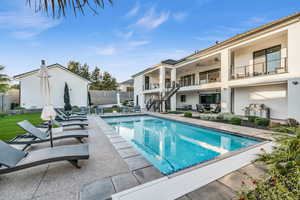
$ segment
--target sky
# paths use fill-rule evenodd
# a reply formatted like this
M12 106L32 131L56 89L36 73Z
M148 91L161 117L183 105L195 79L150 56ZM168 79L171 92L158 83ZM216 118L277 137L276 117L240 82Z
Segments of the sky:
M249 1L231 0L113 0L113 5L107 4L104 9L98 9L97 16L87 9L84 15L74 15L70 10L67 14L68 16L55 19L42 13L36 13L34 9L25 5L26 0L1 0L0 15L0 65L6 66L5 73L11 76L39 68L41 59L45 59L47 64L59 63L65 66L71 60L89 64L91 71L96 65L103 71L109 71L119 82L129 79L132 75L166 59L179 59L189 55L195 51L211 46L217 41L222 41L240 33L272 21L300 11L300 0L253 0Z

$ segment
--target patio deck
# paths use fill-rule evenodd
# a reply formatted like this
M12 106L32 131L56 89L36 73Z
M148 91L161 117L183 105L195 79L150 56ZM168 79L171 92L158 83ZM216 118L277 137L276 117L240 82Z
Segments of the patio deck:
M66 200L71 199L100 199L107 199L113 194L153 180L162 177L162 174L141 156L122 138L116 135L113 129L96 116L89 116L89 126L88 128L90 135L86 142L89 143L90 157L89 161L80 161L81 169L77 169L66 162L55 163L29 169L9 174L0 176L0 191L1 195L0 199L18 199L22 200L37 199L62 199ZM243 172L246 171L251 175L263 174L263 169L252 164L227 175L203 187L180 198L181 200L214 199L230 199L241 186L242 179L249 188L252 184L247 181ZM269 138L269 133L265 133L260 130L229 125L219 126L217 128L250 134L256 137L265 138ZM191 119L189 119L174 115L166 115L156 114L177 120L191 122ZM55 142L55 145L73 144L77 141L68 139L59 142ZM202 125L215 127L216 123L210 123L195 119L196 121L191 123L200 123ZM42 145L36 145L31 149L36 149L50 145L47 143Z

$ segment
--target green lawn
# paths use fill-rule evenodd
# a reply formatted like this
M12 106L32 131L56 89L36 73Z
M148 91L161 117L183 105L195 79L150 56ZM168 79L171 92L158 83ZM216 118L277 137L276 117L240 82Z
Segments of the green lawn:
M31 113L29 114L21 114L0 118L0 140L7 141L13 138L18 135L26 133L22 130L22 129L18 127L16 123L21 121L26 120L30 121L32 124L37 125L41 123L42 121L40 117L41 113Z

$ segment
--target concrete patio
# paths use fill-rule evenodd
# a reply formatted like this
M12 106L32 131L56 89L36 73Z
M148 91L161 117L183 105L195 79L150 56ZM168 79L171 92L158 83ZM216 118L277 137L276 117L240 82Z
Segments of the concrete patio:
M127 142L115 133L113 129L97 116L89 116L89 138L85 141L89 144L90 160L80 162L82 169L77 169L66 162L62 162L50 164L0 176L0 191L1 195L0 199L18 199L22 200L37 199L62 199L66 200L73 199L107 199L113 194L133 187L162 177L163 175L157 170L147 161ZM203 187L180 198L189 200L204 199L229 199L233 197L240 188L242 179L248 188L252 186L243 173L246 171L252 176L256 177L264 172L262 167L251 164ZM249 135L262 138L270 138L269 132L266 133L260 130L229 125L218 125L218 128L230 131L238 132ZM167 115L155 114L158 116L163 116L177 120L195 123L209 127L216 127L216 123L211 123L199 120L195 121L175 115ZM67 140L55 142L55 145L76 144L76 140ZM46 143L42 145L34 145L30 150L42 148L50 145Z

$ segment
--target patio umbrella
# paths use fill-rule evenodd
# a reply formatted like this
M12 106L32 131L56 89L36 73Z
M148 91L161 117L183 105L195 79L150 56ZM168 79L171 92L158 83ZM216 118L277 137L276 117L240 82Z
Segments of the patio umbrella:
M54 120L56 116L56 113L54 109L52 104L51 93L50 83L49 79L50 77L48 71L48 69L45 65L45 61L43 60L42 59L41 68L39 72L40 82L41 93L43 98L43 102L44 104L41 116L42 119L48 121L48 129L50 136L50 141L51 147L53 147L52 130L52 120Z

